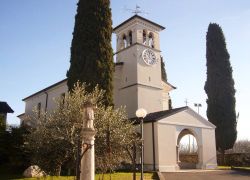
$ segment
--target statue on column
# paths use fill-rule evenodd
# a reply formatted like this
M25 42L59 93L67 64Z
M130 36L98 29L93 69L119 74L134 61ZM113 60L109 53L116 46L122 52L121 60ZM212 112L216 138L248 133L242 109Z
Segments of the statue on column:
M88 102L84 104L83 107L83 128L89 128L94 129L93 120L94 122L94 111L92 103Z
M96 133L93 122L94 120L94 107L92 103L88 101L89 102L84 103L82 107L83 119L82 120L83 124L82 127L82 146L81 159L81 163L80 180L94 180L95 176L95 171L94 152L94 142L95 138L94 137Z

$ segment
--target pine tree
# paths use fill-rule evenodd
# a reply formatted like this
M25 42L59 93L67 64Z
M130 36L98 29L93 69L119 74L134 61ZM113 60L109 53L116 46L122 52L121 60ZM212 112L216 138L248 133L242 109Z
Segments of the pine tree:
M219 25L214 23L210 23L207 34L206 38L207 42L206 43L207 73L207 79L205 85L205 90L207 94L207 116L209 121L213 123L216 127L216 148L224 155L225 150L232 148L236 140L237 136L237 132L236 127L237 125L235 107L235 96L234 81L232 75L232 68L230 62L230 56L226 48L226 44L224 35L222 30Z
M107 106L113 104L113 99L112 95L113 88L112 81L114 68L113 61L113 53L111 45L112 25L110 4L110 0L79 0L78 4L77 13L75 17L75 25L74 29L72 42L71 47L71 52L70 67L67 73L68 81L68 86L70 91L73 89L74 85L78 80L82 83L86 82L89 86L87 88L88 92L91 92L98 83L100 89L106 90L104 97L104 104Z

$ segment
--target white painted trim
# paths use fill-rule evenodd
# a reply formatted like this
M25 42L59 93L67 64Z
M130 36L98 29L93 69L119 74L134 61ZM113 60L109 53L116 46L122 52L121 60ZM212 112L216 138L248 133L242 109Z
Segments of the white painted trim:
M184 110L188 112L187 113L194 117L198 119L205 124L209 126L212 126L215 130L216 126L203 117L199 114L194 111L193 109L189 108L186 110Z
M215 129L213 127L203 126L196 125L192 124L188 124L173 122L163 122L159 121L156 123L161 124L175 125L179 125L189 127L198 128L196 127L200 128L209 129Z
M176 113L172 115L165 117L161 118L163 119L158 120L158 123L161 124L180 125L190 127L196 127L208 129L214 129L217 127L210 122L194 111L190 108L188 106L188 108L182 111ZM202 123L203 125L192 124L188 123L174 122L168 122L168 118L172 117L178 114L179 113L186 113L191 116L193 117ZM165 121L162 120L166 119L165 120Z

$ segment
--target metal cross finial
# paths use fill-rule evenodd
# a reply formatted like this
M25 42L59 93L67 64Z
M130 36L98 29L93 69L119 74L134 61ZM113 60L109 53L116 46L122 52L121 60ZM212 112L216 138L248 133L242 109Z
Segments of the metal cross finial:
M140 6L136 5L136 7L134 11L131 12L135 14L136 14L136 15L143 12L140 10Z
M186 106L187 106L189 102L188 103L187 97L184 102L185 102Z
M131 12L132 13L136 15L141 14L149 14L147 12L143 11L140 9L141 7L137 5L136 5L135 9L126 9L126 10Z

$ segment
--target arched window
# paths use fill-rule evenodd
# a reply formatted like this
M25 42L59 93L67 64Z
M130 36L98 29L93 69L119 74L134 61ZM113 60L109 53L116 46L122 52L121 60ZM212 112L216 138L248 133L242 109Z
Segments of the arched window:
M129 37L128 46L132 45L132 31L129 31Z
M146 30L143 30L143 44L146 45L147 41L147 39Z
M126 48L127 46L127 39L125 33L123 36L123 47Z
M149 46L153 48L154 48L154 40L153 33L151 31L149 34Z

